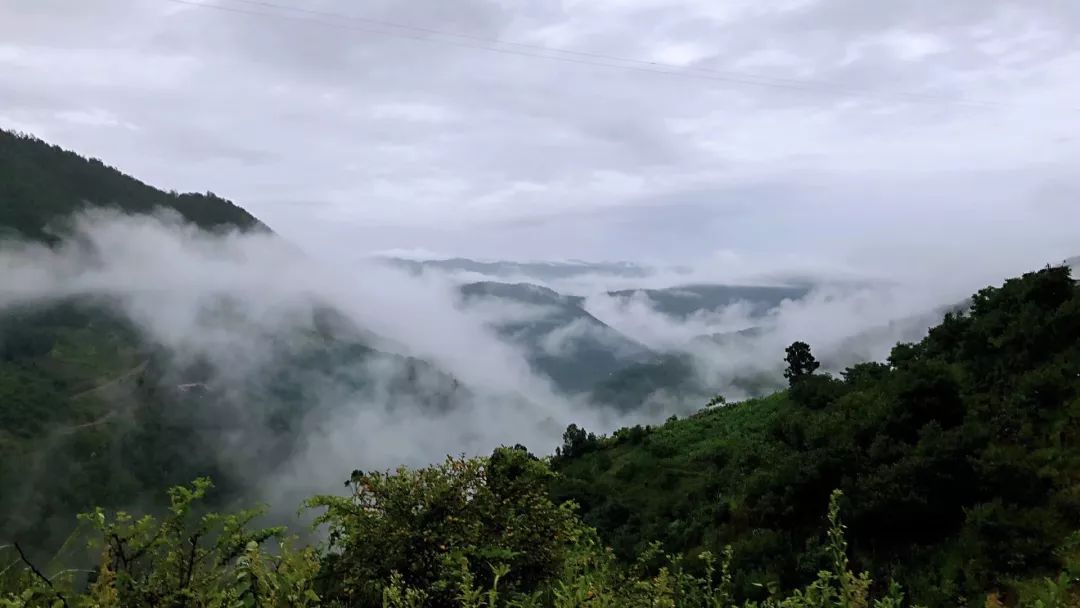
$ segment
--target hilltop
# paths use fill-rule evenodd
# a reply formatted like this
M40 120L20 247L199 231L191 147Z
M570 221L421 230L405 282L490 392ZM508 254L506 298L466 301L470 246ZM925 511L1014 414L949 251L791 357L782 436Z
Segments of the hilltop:
M268 230L266 226L247 211L229 201L208 192L204 194L167 192L156 189L93 158L87 158L27 135L0 130L0 220L0 235L16 236L53 242L57 240L57 231L63 232L63 223L73 214L91 208L112 208L128 214L145 214L161 209L175 212L185 220L205 229Z
M816 373L794 381L790 390L761 399L709 408L689 418L650 428L627 428L601 439L570 431L554 465L561 475L553 484L553 496L579 503L584 518L624 556L634 555L655 539L668 550L689 555L731 544L745 574L739 585L748 594L755 584L771 578L792 586L811 577L821 565L820 511L832 489L843 489L854 562L881 577L898 579L918 602L942 606L961 596L975 601L985 589L1005 587L1033 573L1053 571L1074 549L1069 536L1080 527L1075 480L1080 463L1080 289L1063 266L1029 274L975 294L969 310L950 312L921 342L897 345L886 363L853 364L838 378Z

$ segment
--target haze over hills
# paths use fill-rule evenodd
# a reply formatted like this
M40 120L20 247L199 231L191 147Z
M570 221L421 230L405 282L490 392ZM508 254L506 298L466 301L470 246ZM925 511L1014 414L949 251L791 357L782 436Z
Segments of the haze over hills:
M970 301L882 282L769 284L681 283L679 272L663 278L627 264L477 262L461 259L439 267L377 263L344 269L313 261L237 206L213 196L163 193L105 166L33 139L5 134L0 166L8 194L0 262L8 283L0 293L0 462L0 536L34 537L44 548L66 535L73 513L94 506L158 505L159 488L209 474L218 484L217 504L253 497L289 507L311 492L339 483L343 468L427 464L449 453L481 453L505 442L554 447L570 422L603 432L623 426L648 435L645 425L694 411L718 394L734 401L783 389L784 347L801 338L811 341L824 369L838 374L863 361L885 359L898 341L917 341L949 311L968 308ZM615 537L638 538L624 528L618 491L599 497L578 487L560 488L586 501L586 513ZM608 289L604 276L648 280L639 288ZM502 272L509 278L532 272L537 283L470 279ZM572 465L573 478L587 478L588 459ZM683 479L663 472L658 479Z
M412 272L433 271L453 273L471 273L504 279L530 278L540 280L555 280L588 275L608 275L635 278L646 277L653 273L654 269L630 262L591 262L575 260L563 261L527 261L523 262L502 260L481 261L464 258L430 259L409 259L390 255L380 258L388 263L404 268Z
M626 416L658 417L695 408L712 394L757 395L779 379L778 356L791 328L746 345L711 341L706 349L694 339L756 326L783 327L789 314L809 314L808 287L698 285L564 294L543 285L462 281L452 271L561 278L609 274L626 281L652 272L634 264L476 262L460 259L433 265L401 261L348 270L379 288L353 287L332 268L318 267L238 206L214 196L161 192L102 164L29 137L2 133L0 163L6 205L0 219L9 236L0 250L19 290L1 294L6 318L0 388L9 398L2 414L17 431L0 439L8 463L31 460L36 464L4 473L18 491L6 493L4 512L34 503L42 518L5 527L39 525L87 500L140 500L142 490L185 480L197 471L213 472L224 486L253 488L263 482L230 473L255 460L287 470L325 450L340 450L343 428L365 433L380 427L408 437L421 430L405 424L408 412L432 412L458 429L415 460L498 441L509 428L520 428L533 443L554 443L570 419L603 428ZM152 443L171 465L124 472L117 460ZM373 441L361 449L369 463L396 463L401 449ZM195 437L209 415L236 422ZM53 456L37 458L34 448L51 436ZM186 440L206 447L187 460ZM503 427L492 422L499 417L516 421Z
M456 379L423 360L373 348L386 342L339 312L312 302L280 302L260 311L230 286L184 285L185 280L229 282L214 263L229 239L250 238L267 245L280 240L243 209L213 195L163 193L104 165L31 138L0 131L0 226L9 237L0 250L8 284L0 294L0 478L5 490L0 498L0 530L4 535L32 533L44 539L64 534L72 512L95 502L120 506L146 500L157 485L183 482L201 474L213 474L229 496L252 491L258 480L240 472L255 461L266 472L279 468L305 447L303 428L317 426L348 402L445 412L473 399ZM201 244L208 246L203 261L174 267ZM283 241L270 247L275 255L295 256ZM200 228L221 233L223 237L200 236ZM235 442L243 434L256 441Z
M453 451L479 452L512 440L543 446L564 438L556 461L565 474L551 484L552 493L580 501L584 515L629 555L644 534L659 534L670 547L685 550L690 528L735 531L744 562L757 569L768 552L742 537L740 525L705 522L698 504L649 500L641 492L653 483L694 496L698 483L684 472L650 467L686 456L679 448L655 443L673 432L696 434L700 418L654 428L640 425L695 411L718 394L733 400L766 395L784 388L782 352L795 338L811 339L824 369L844 374L844 383L823 375L817 394L792 393L791 400L816 409L820 400L853 399L887 367L861 363L907 352L896 341L919 341L947 312L965 311L980 298L946 305L900 286L877 283L763 285L689 284L566 292L535 282L462 281L479 273L534 274L538 281L608 275L624 280L650 275L641 266L452 261L436 268L381 263L341 272L316 264L240 208L217 197L159 192L103 165L28 138L4 134L7 155L0 155L0 172L14 204L5 207L0 263L11 286L0 292L0 510L0 537L36 538L34 547L54 547L70 528L72 514L95 505L155 507L158 488L208 474L219 484L216 505L254 496L285 506L340 479L340 466L388 467L401 462L425 464ZM804 451L799 423L783 392L759 402L762 422L746 422L737 408L723 441L757 442L781 453L789 443ZM762 469L764 478L733 465L737 480L756 478L765 492L791 475L802 488L819 488L818 475ZM599 451L596 437L563 430L570 421L602 430L625 426ZM799 518L784 522L786 534L805 535L810 528ZM786 577L803 549L784 544ZM728 453L688 469L726 466ZM608 453L626 463L606 473ZM940 348L941 330L921 348ZM612 489L611 475L634 486ZM738 501L758 500L752 487ZM804 462L801 451L783 462ZM689 440L686 449L711 450Z
M967 0L948 2L583 2L271 0L0 0L0 608L1080 608L1080 140L1074 127L1080 100L1080 3Z
M752 316L759 316L778 306L785 300L797 300L807 295L811 291L811 286L775 286L687 284L660 289L626 289L608 292L610 296L622 299L645 298L660 312L673 317L684 318L703 311L712 312L738 304L745 304L749 307L748 314Z
M496 307L504 311L501 315L493 315L491 325L502 336L523 348L529 361L538 371L551 379L560 390L573 393L589 389L617 370L653 357L651 350L606 325L583 308L584 297L565 296L545 287L524 283L511 284L490 282L478 282L460 286L466 308ZM520 305L515 309L507 308L507 303Z

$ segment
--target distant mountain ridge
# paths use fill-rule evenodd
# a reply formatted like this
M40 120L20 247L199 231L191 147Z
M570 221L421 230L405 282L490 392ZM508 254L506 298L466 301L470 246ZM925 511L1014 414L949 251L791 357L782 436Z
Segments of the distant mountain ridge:
M635 297L645 297L654 305L657 311L678 318L684 318L700 311L713 311L742 302L750 306L750 314L756 316L776 307L786 300L797 300L806 296L811 290L811 286L772 286L709 284L690 284L664 288L626 289L608 292L608 295L626 300Z
M467 307L483 303L512 304L525 308L522 315L495 324L494 329L503 337L523 348L529 361L537 371L551 378L560 389L571 393L589 389L612 373L629 365L646 360L654 354L648 348L604 323L584 309L584 297L561 294L549 288L529 283L503 283L486 281L466 284L459 288Z
M653 273L652 269L632 262L588 262L575 260L565 261L533 261L523 262L499 260L495 261L479 261L461 257L445 259L416 260L397 257L384 257L380 258L387 263L417 273L427 270L433 270L445 272L470 272L498 278L514 278L525 277L541 280L557 280L591 274L599 274L635 278L646 277Z

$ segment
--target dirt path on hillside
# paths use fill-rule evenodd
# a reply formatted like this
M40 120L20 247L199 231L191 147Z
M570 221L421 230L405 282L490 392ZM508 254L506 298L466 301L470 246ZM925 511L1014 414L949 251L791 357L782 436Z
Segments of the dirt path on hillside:
M149 364L149 359L143 361L135 367L112 379L100 385L81 391L70 396L69 399L75 399L92 394L106 391L117 386L121 383L143 372Z
M126 382L136 377L146 369L149 363L149 358L128 371L104 383L70 396L72 400L91 395L99 395L121 387ZM94 427L106 423L117 414L123 407L115 407L98 418L87 422L65 427L58 428L55 432L59 434L69 434L81 430Z

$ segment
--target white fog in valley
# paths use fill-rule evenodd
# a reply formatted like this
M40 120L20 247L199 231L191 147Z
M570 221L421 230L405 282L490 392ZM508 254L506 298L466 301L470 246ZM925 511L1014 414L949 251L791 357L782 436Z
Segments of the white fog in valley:
M750 396L738 379L764 378L767 387L781 383L783 348L794 340L808 341L833 372L859 360L883 359L896 340L914 340L939 319L944 307L959 304L977 285L959 284L944 277L926 277L918 283L823 274L817 282L803 284L801 294L768 305L741 300L683 315L664 313L647 293L607 291L628 281L611 273L580 274L561 281L534 277L525 294L547 294L545 287L565 290L556 296L580 304L579 317L561 322L558 308L491 295L463 298L463 279L496 278L423 268L411 270L379 258L336 265L271 233L206 233L168 215L128 217L114 212L95 212L76 217L73 236L54 248L8 239L0 249L0 270L6 278L0 308L39 306L66 298L94 296L136 324L145 341L171 353L173 365L202 360L214 367L207 382L218 395L240 394L273 380L275 353L313 339L321 312L331 311L340 330L377 352L374 356L332 363L330 371L304 377L302 434L263 489L266 498L294 497L331 488L354 468L378 469L435 462L450 454L482 454L498 445L521 443L540 454L552 453L569 422L603 434L625 425L655 422L699 409L713 393L733 400ZM536 340L537 351L549 361L572 357L585 339L642 364L673 354L688 356L696 377L691 391L672 396L663 390L617 406L592 402L590 391L565 388L531 364L529 345L498 328L529 327L551 320ZM236 420L232 430L217 435L224 465L252 471L269 440L268 418L257 399L221 398L213 421ZM659 288L710 271L699 268L674 272L645 269L640 283ZM694 301L695 293L671 290L675 297ZM439 406L440 390L453 395ZM179 370L173 382L185 382Z

